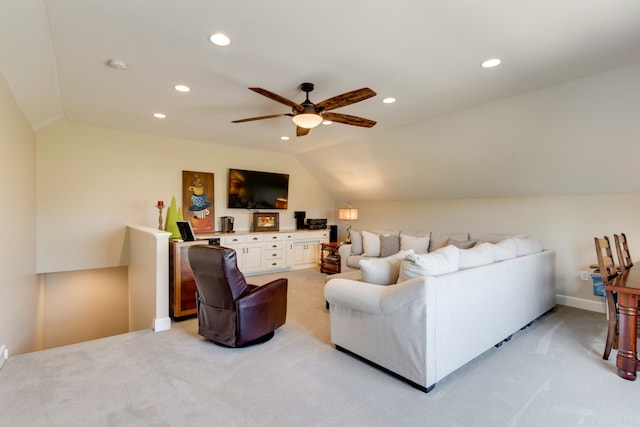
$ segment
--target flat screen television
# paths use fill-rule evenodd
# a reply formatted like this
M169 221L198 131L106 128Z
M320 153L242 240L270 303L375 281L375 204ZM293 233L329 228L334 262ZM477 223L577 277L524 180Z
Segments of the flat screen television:
M288 205L288 195L289 175L285 174L256 171L237 169L229 169L228 186L228 208L259 209L287 209Z

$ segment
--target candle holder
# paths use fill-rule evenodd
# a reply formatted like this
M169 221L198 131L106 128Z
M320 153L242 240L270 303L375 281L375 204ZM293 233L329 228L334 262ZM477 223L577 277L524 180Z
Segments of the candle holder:
M158 228L159 230L163 230L163 221L162 212L165 206L163 205L165 204L159 205L161 204L157 204L156 207L159 211Z

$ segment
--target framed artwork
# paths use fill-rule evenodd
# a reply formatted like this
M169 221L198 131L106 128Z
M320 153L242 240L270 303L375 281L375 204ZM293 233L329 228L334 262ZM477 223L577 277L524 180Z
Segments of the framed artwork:
M252 231L256 232L267 231L279 231L279 213L272 213L253 213L253 222Z
M205 172L182 171L182 210L184 220L190 222L195 233L211 232L215 232L214 195L214 174Z

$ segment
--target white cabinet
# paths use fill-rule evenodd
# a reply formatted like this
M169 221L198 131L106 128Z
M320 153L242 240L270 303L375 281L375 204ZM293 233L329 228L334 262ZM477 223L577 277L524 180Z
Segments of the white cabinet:
M235 250L239 269L245 274L250 275L282 270L316 267L319 263L322 243L328 242L328 231L297 231L295 232L255 233L225 235L221 236L221 245Z
M328 232L301 232L295 234L293 245L293 267L295 268L312 267L320 262L321 243L328 241Z
M294 233L285 233L284 236L285 241L284 254L284 266L288 269L293 267L294 259Z
M264 246L265 250L264 254L265 270L279 270L285 268L285 252L286 242L284 234L276 233L264 235Z
M244 274L259 272L265 270L265 255L264 240L263 236L251 234L252 235L223 236L221 240L221 245L234 249L236 252L238 267Z

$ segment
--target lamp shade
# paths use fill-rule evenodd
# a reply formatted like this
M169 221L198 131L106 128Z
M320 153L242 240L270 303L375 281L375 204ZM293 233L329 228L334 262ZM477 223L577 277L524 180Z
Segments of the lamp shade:
M338 211L338 216L339 220L343 220L347 221L352 220L358 220L359 214L358 208L339 208Z
M302 128L310 129L315 127L319 125L323 120L323 118L317 114L304 113L300 114L297 114L292 117L292 121L298 126Z

